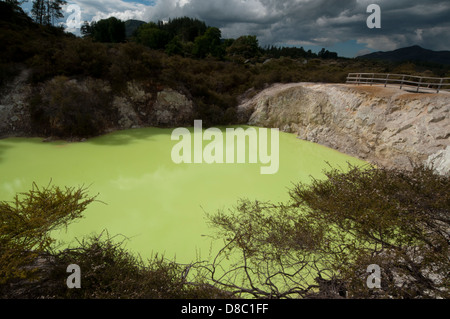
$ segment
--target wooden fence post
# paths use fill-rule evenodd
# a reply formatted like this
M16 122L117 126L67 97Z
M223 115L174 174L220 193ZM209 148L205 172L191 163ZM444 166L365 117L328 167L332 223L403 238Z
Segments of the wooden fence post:
M401 90L402 88L404 83L405 75L402 76L402 81L400 87Z
M420 77L420 79L417 89L416 93L417 92L418 94L422 81L422 77Z
M440 81L440 83L437 90L437 93L439 93L442 86L443 80L443 78L441 78Z

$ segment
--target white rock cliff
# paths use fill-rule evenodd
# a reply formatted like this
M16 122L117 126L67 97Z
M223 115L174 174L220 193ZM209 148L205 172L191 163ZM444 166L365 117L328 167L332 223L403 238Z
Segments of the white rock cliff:
M369 86L353 86L342 84L323 84L298 83L294 84L276 84L239 105L239 114L251 114L248 124L253 125L279 128L284 131L296 133L299 138L321 144L372 163L384 165L389 167L410 168L411 162L432 164L438 172L444 174L450 172L450 94L444 92L439 94L421 93L410 93L397 87Z

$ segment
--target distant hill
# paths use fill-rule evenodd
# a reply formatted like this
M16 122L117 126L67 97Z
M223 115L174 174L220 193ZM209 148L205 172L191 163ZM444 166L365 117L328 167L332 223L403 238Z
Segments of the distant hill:
M430 63L443 64L450 65L450 51L434 51L423 48L417 45L409 47L403 48L392 51L384 52L381 51L357 57L360 59L371 59L382 60L392 62L403 62L410 61L417 62L417 61Z
M126 36L128 38L130 38L133 34L141 25L146 23L147 22L136 20L127 20L126 22L125 20Z

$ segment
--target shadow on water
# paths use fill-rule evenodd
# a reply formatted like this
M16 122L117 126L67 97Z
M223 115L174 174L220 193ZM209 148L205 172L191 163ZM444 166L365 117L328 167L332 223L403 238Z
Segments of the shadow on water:
M83 142L95 145L104 146L122 146L131 144L143 140L152 141L157 136L169 136L169 141L173 131L177 128L167 128L147 127L145 128L141 128L121 130L114 131L110 133L106 133L102 135L90 138ZM10 145L21 143L33 143L66 144L71 142L63 139L50 140L52 141L46 142L44 137L9 137L11 138L0 139L0 160L3 153L13 146ZM218 126L216 127L224 131L228 128L235 128L239 127L246 129L251 126L239 125L226 127L224 126ZM193 127L186 127L192 134L194 130ZM203 127L203 130L207 129L209 127Z
M164 128L149 127L145 128L141 128L115 131L98 137L90 138L86 142L96 145L117 146L130 144L139 140L152 140L156 136L162 135L169 136L169 141L173 131L177 128ZM240 125L235 125L233 126L215 126L223 131L224 131L228 128L241 128L246 129L252 126ZM194 127L185 127L192 133L194 132ZM202 127L203 131L209 127Z
M116 131L95 137L90 138L81 143L86 143L99 146L122 146L129 145L141 141L154 141L157 136L165 135L170 142L172 133L177 128L165 128L147 127L145 128L141 128L121 130ZM10 149L19 144L50 144L55 145L62 144L64 145L72 142L62 139L52 140L48 142L42 137L8 137L10 138L0 139L0 161L4 160L5 153ZM239 125L226 127L224 126L218 126L216 127L224 131L228 128L235 128L240 127L245 129L251 126ZM192 133L194 132L194 127L185 127ZM203 127L203 130L207 129L209 127Z
M101 146L119 146L130 145L139 141L151 141L155 140L156 136L167 135L169 139L174 129L158 128L149 127L151 128L143 128L124 130L116 131L88 139L84 143ZM63 144L63 145L71 143L63 139L53 140L45 143L45 139L41 137L7 137L0 140L0 162L4 161L7 152L20 144L50 144L54 145Z
M133 129L117 131L104 135L97 137L92 138L87 140L86 142L94 145L107 146L121 146L131 144L137 141L147 140L148 141L154 140L154 137L160 135L171 135L173 130L174 129L148 128L141 128L137 129Z

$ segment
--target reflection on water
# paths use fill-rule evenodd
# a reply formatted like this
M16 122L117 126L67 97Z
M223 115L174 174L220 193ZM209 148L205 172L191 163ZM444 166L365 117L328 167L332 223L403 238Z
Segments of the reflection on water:
M211 213L221 209L231 208L241 198L280 201L288 199L287 190L295 182L309 180L310 176L321 178L323 170L328 168L327 162L334 166L346 167L348 162L358 165L361 161L322 146L299 140L292 134L280 133L280 147L279 170L276 175L260 175L260 164L174 164L171 159L171 149L177 142L171 140L172 130L151 128L117 132L80 143L70 143L62 142L42 143L42 139L11 138L0 141L0 200L12 200L16 193L29 190L35 181L39 186L51 184L74 187L83 185L88 186L92 195L99 194L98 200L85 211L84 218L70 226L67 231L55 233L55 237L62 241L75 243L74 239L106 230L112 235L120 234L129 238L125 247L145 257L150 257L152 253L162 253L168 258L176 257L177 262L189 262L199 256L209 257L210 241L205 235L211 233L205 222L205 211Z

